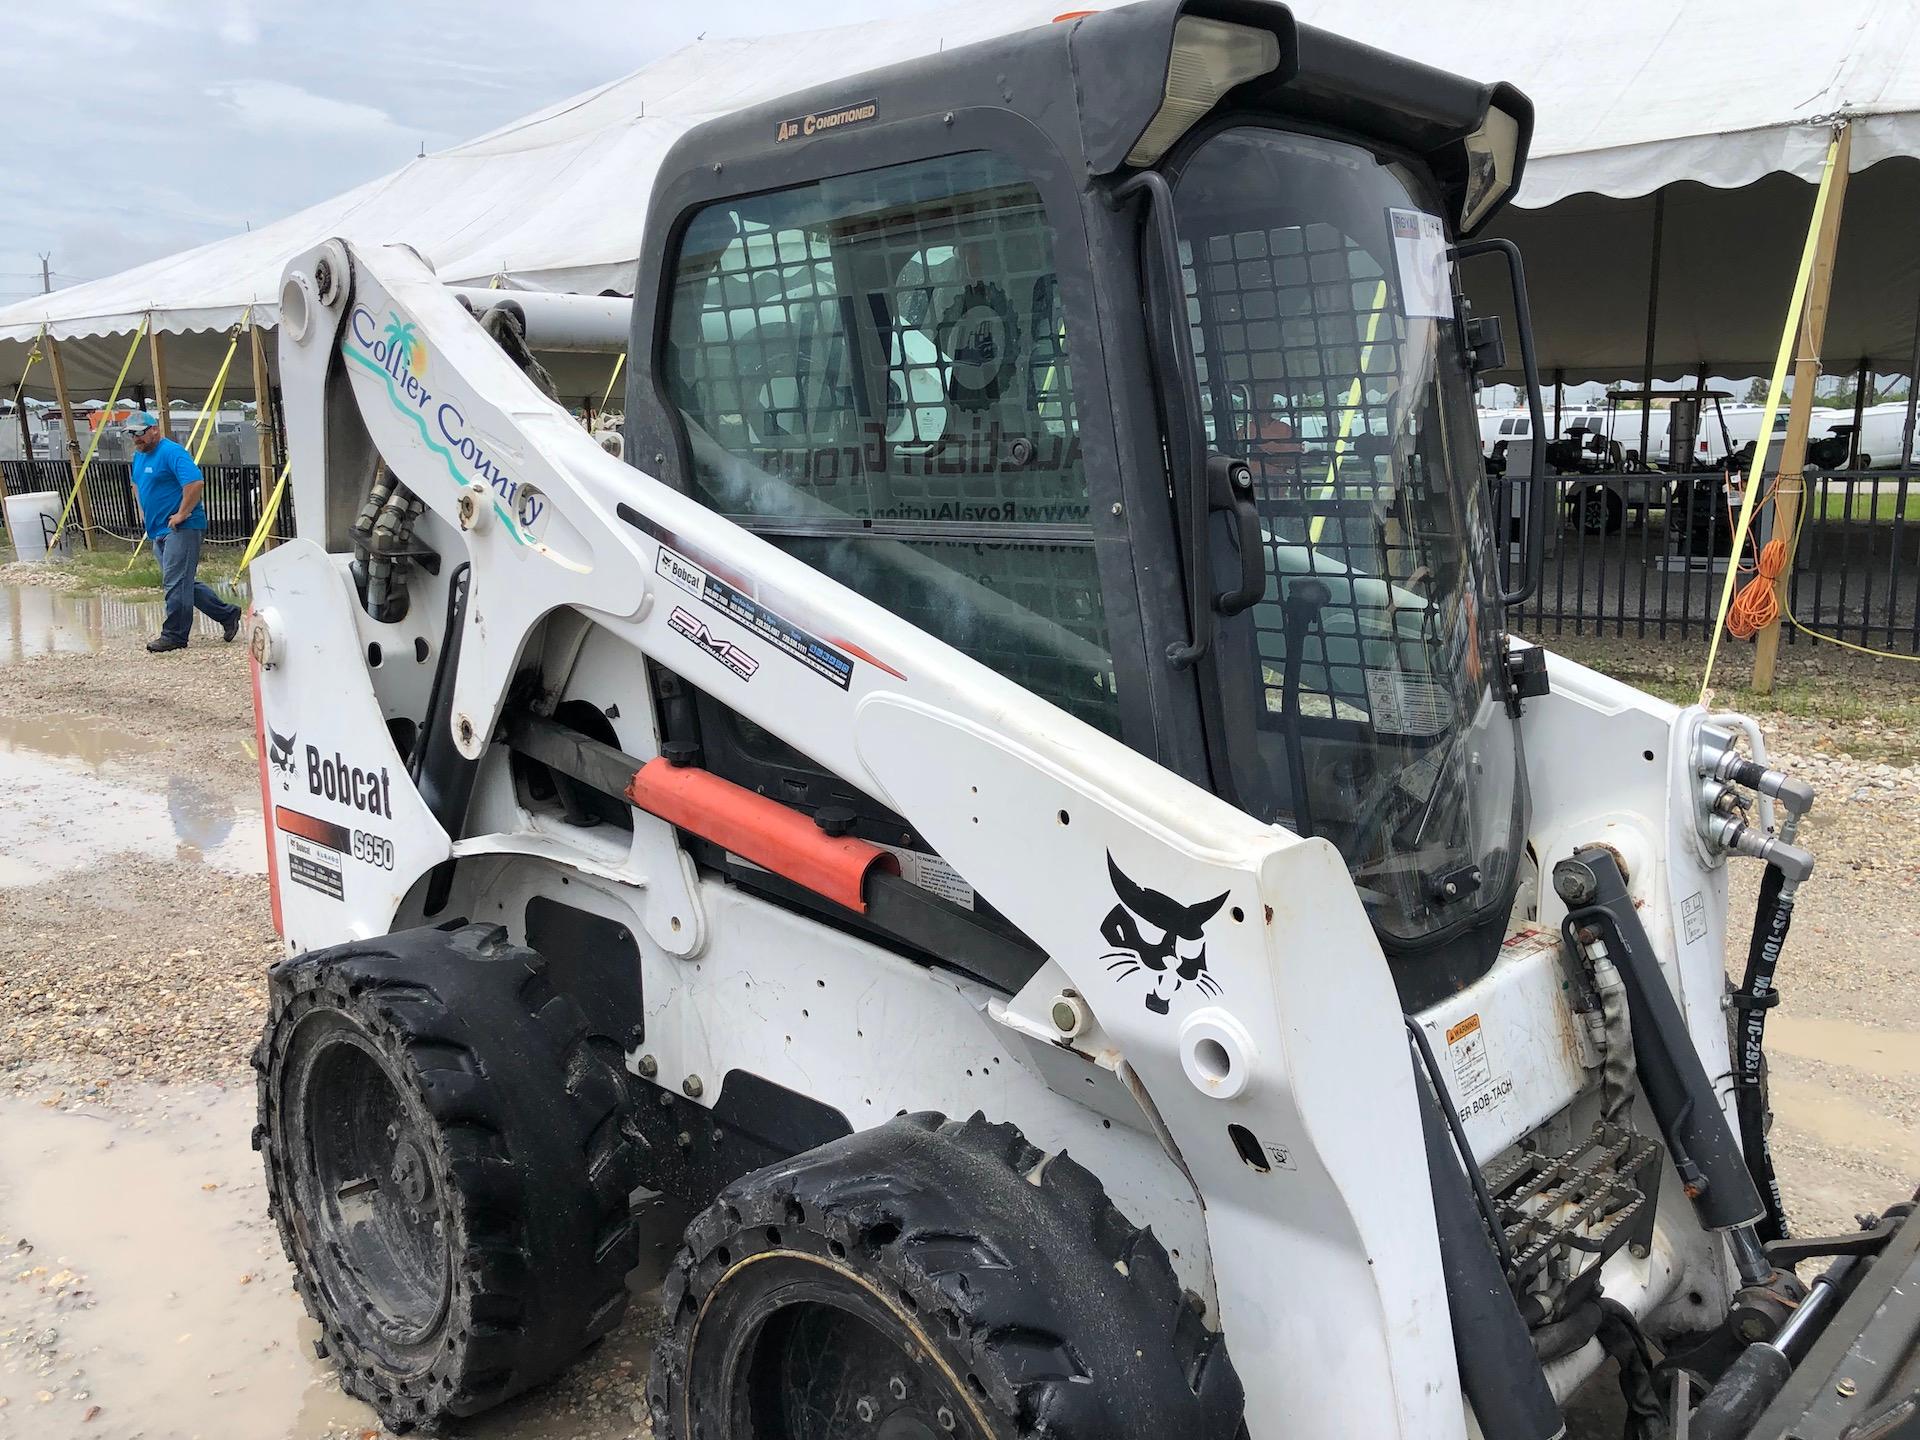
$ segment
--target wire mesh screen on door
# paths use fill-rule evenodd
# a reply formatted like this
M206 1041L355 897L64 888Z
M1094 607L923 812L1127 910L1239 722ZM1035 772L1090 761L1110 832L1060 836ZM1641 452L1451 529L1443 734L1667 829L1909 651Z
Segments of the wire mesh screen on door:
M708 503L1044 697L1109 730L1117 728L1112 665L1094 558L1087 487L1049 219L1037 189L1011 159L974 152L894 166L711 205L689 222L675 272L667 366L671 395L687 425L696 491Z

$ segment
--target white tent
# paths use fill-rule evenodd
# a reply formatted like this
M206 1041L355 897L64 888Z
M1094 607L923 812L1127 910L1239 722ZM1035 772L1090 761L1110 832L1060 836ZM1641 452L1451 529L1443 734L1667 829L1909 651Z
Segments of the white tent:
M1903 371L1911 365L1920 256L1907 219L1920 211L1920 9L1907 0L1829 0L1814 12L1798 0L1621 0L1600 9L1514 0L1294 0L1298 18L1446 69L1517 83L1537 105L1536 135L1518 206L1496 225L1526 251L1544 367L1573 379L1639 373L1652 309L1656 374L1746 373L1770 363L1832 120L1845 116L1854 128L1851 189L1827 334L1827 355ZM173 389L191 394L226 347L221 333L249 310L270 324L285 260L327 235L415 245L450 282L591 292L628 291L654 171L674 139L707 116L882 64L1052 19L1064 0L977 0L957 8L802 35L701 42L635 73L264 228L0 311L0 384L13 385L40 325L61 339L72 384L81 392L108 384L142 315L167 332ZM1482 308L1506 312L1503 281L1488 273ZM147 378L143 352L128 383ZM1658 304L1648 303L1658 253Z

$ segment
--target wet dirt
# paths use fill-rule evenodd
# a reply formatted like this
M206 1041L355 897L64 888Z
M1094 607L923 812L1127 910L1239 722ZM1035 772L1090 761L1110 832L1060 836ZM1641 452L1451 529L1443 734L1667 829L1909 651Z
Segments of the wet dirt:
M149 638L158 633L165 609L157 599L125 599L111 595L68 591L40 585L0 585L0 665L16 664L43 654L97 654L112 636L137 635ZM204 616L195 613L193 634L201 641L219 642L220 629Z
M263 1018L266 966L278 953L260 870L258 774L245 654L202 627L187 651L154 658L140 648L159 620L152 604L0 584L0 1401L0 1437L282 1440L380 1435L371 1413L338 1392L287 1279L251 1148L252 1088L245 1061ZM1911 1191L1920 1161L1920 1008L1910 971L1920 925L1920 768L1856 763L1819 724L1770 721L1777 752L1809 774L1823 794L1806 836L1821 865L1802 893L1781 980L1786 1003L1768 1016L1779 1165L1797 1231L1833 1231ZM559 1380L451 1433L483 1440L600 1440L648 1434L643 1390L657 1313L650 1295L678 1232L678 1219L658 1211L654 1237L629 1283L638 1298L624 1325ZM1738 971L1758 868L1737 869L1730 955ZM1604 1400L1582 1407L1571 1433L1588 1440L1619 1433ZM1881 735L1895 755L1917 738Z
M24 887L131 852L148 857L170 857L230 874L265 875L264 834L258 821L258 804L190 776L167 774L157 792L138 783L149 778L134 765L84 759L6 743L6 726L0 726L0 789L8 797L0 812L0 890Z
M235 1086L131 1087L111 1109L79 1108L28 1099L0 1100L0 1137L7 1163L0 1175L0 1436L145 1440L283 1440L382 1433L370 1409L344 1394L312 1344L319 1334L292 1290L277 1238L264 1213L264 1184L248 1139L254 1118L252 1088L243 1074ZM447 1432L480 1440L554 1440L634 1433L651 1330L631 1321L556 1386ZM634 1274L636 1313L649 1314L659 1302L643 1288L663 1270L662 1248L683 1223L675 1211L656 1205L641 1212L652 1223L647 1265Z

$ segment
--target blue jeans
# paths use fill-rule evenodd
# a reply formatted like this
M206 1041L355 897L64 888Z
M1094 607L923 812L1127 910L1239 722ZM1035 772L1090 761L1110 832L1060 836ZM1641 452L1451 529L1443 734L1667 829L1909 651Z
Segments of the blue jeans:
M165 616L161 631L161 637L185 643L190 637L193 610L197 608L217 623L224 625L241 617L240 607L224 602L211 587L197 580L196 572L204 534L204 530L180 528L153 538L154 552L160 564L165 598Z

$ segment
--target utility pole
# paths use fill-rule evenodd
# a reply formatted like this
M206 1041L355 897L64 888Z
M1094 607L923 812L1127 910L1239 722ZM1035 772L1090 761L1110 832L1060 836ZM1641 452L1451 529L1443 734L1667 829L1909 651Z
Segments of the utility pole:
M50 270L50 263L51 253L39 254L43 285L43 293L51 293L52 289Z

